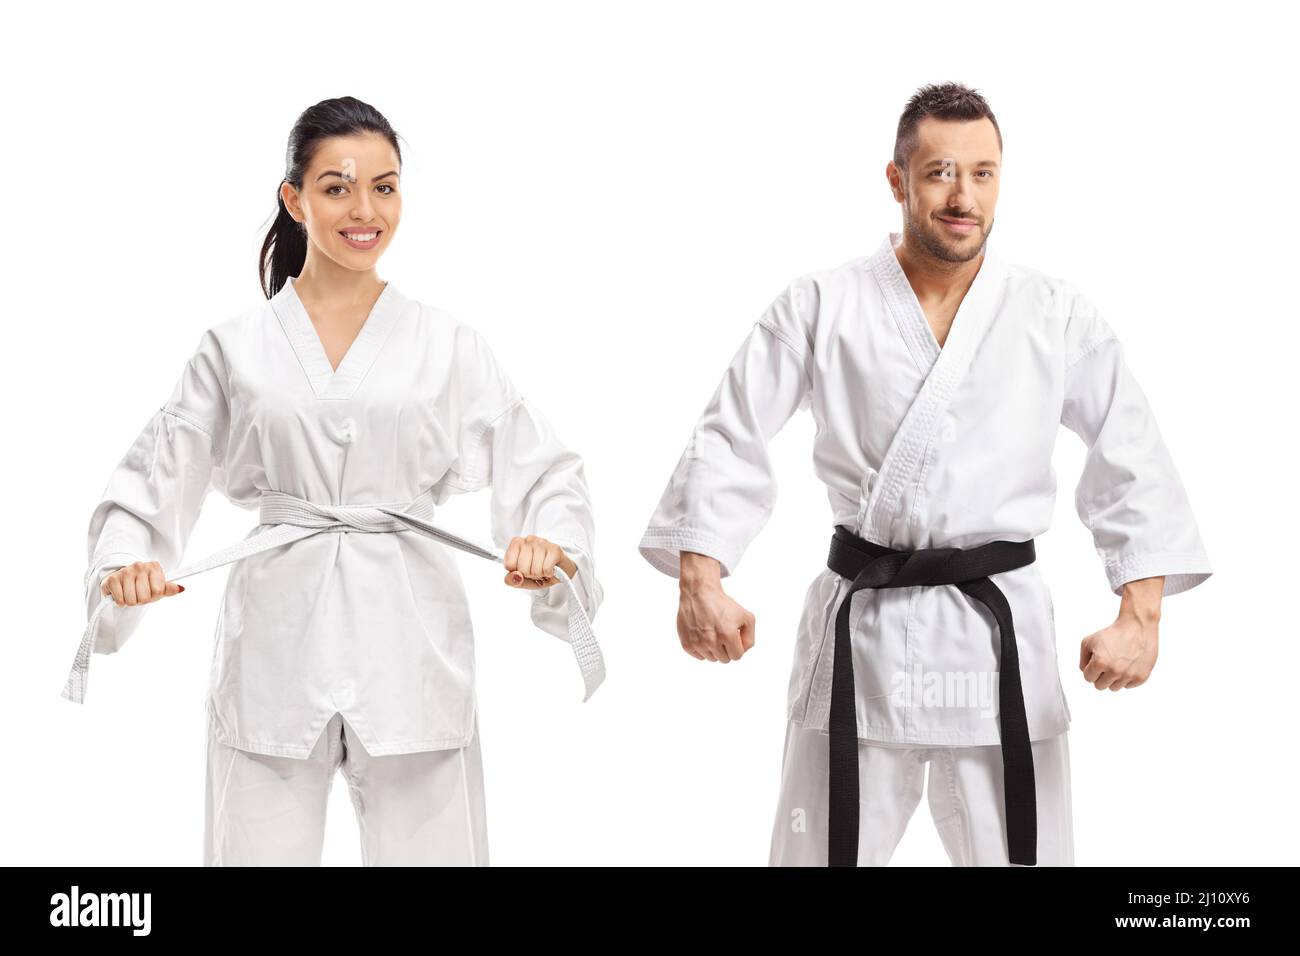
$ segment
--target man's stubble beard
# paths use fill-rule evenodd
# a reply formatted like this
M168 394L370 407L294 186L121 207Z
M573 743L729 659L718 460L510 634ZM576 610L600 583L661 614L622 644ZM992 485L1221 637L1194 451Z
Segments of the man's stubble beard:
M910 248L923 251L938 261L950 263L962 263L971 261L982 254L993 226L989 225L987 230L981 229L981 241L968 253L957 250L947 244L938 236L918 226L916 221L911 215L906 195L904 207L904 236Z

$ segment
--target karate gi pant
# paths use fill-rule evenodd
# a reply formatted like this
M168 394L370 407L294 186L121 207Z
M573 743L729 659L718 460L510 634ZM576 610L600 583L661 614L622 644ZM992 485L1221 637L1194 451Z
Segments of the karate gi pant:
M1006 843L1002 752L999 745L963 747L885 744L859 738L860 813L858 866L886 866L921 799L928 764L928 804L934 824L953 866L1010 866ZM827 843L829 735L788 720L782 767L780 794L772 836L769 866L827 866ZM1067 733L1031 742L1034 766L1037 816L1037 866L1074 866L1070 773Z
M337 712L326 726L307 760L247 752L217 742L209 717L206 781L205 866L320 866L327 806L336 771L343 770L359 824L362 866L488 865L483 776L477 721L471 742L462 748L370 757L342 715Z

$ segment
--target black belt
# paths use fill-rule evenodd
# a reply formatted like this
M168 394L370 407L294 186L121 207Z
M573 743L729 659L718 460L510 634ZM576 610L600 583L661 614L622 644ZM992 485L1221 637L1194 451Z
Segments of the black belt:
M849 623L852 595L864 588L890 588L952 584L993 612L1000 633L999 716L1003 760L1008 854L1012 864L1036 865L1036 805L1034 771L1011 609L1003 593L987 576L1029 565L1036 559L1033 539L1021 542L998 540L970 549L940 548L899 551L864 540L843 526L837 526L830 547L827 567L853 583L843 597L837 613L829 723L829 814L828 861L831 866L857 866L859 815L858 737Z

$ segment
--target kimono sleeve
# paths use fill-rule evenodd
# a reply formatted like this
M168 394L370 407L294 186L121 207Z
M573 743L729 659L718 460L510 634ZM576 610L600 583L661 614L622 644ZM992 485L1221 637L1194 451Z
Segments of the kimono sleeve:
M603 589L596 576L594 557L594 523L591 497L585 476L583 459L563 443L542 411L516 389L480 333L465 327L468 351L461 353L467 410L460 427L460 485L467 490L490 486L490 521L493 544L504 550L514 536L538 535L556 544L573 560L578 571L571 580L589 620L593 620L603 600ZM570 591L561 584L532 591L531 618L536 627L567 641Z
M1212 573L1190 502L1146 396L1127 364L1121 342L1093 304L1074 289L1067 287L1071 310L1066 330L1066 371L1061 423L1079 436L1088 449L1075 494L1076 513L1090 531L1111 589L1118 595L1128 581L1163 575L1165 596L1202 584Z
M228 421L228 409L224 360L212 330L205 333L165 403L155 411L111 473L100 500L91 516L88 532L88 567L83 580L88 619L102 599L101 586L104 576L134 561L158 561L166 574L178 567L204 500L219 473ZM111 603L101 614L93 652L108 654L119 650L138 627L149 605L119 607Z
M794 413L810 404L812 384L812 341L808 316L816 313L818 299L815 285L797 280L771 302L740 346L695 427L640 540L639 551L651 565L669 576L680 577L680 552L702 553L719 560L724 578L734 572L742 556L769 519L779 491L767 445Z

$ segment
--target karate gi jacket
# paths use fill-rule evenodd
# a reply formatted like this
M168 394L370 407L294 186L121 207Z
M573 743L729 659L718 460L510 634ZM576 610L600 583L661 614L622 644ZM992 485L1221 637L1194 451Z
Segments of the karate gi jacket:
M826 538L840 524L869 541L895 549L974 547L996 539L1022 541L1038 537L1050 526L1057 490L1051 455L1061 424L1080 437L1088 451L1075 492L1076 512L1091 533L1108 586L1118 595L1127 581L1163 574L1165 596L1187 590L1210 577L1210 566L1189 500L1149 405L1124 358L1121 342L1095 306L1069 282L1001 260L991 243L941 348L894 252L900 234L890 233L874 253L794 280L764 311L737 352L691 435L639 542L640 553L658 570L677 577L681 550L716 557L725 576L732 575L774 508L777 489L766 445L796 411L810 409L817 426L812 454L814 471L827 488L831 513ZM859 590L850 615L858 737L883 743L963 746L998 744L998 634L991 614L952 585ZM1030 736L1037 740L1067 731L1071 716L1059 678L1052 596L1037 563L990 576L1011 605ZM836 610L850 582L824 566L807 588L788 689L788 717L808 727L828 729Z
M215 489L241 508L257 509L264 492L279 492L319 505L405 508L415 501L426 517L453 495L490 488L491 537L499 550L514 536L539 535L559 544L579 569L571 581L588 616L594 616L604 597L593 560L594 527L582 459L563 445L539 408L517 390L478 331L438 309L406 297L389 281L338 368L334 371L291 278L275 296L206 330L168 399L152 416L113 472L90 521L85 589L88 615L100 604L103 576L136 560L157 560L167 572L179 563L206 496ZM475 720L474 649L469 607L452 551L444 543L416 533L365 533L347 529L320 533L240 559L230 566L215 635L207 704L220 742L246 751L305 758L328 719L341 712L372 756L461 747L471 739ZM98 623L93 653L117 653L138 628L151 605L110 607ZM530 619L541 630L566 639L570 592L562 583L531 593Z

